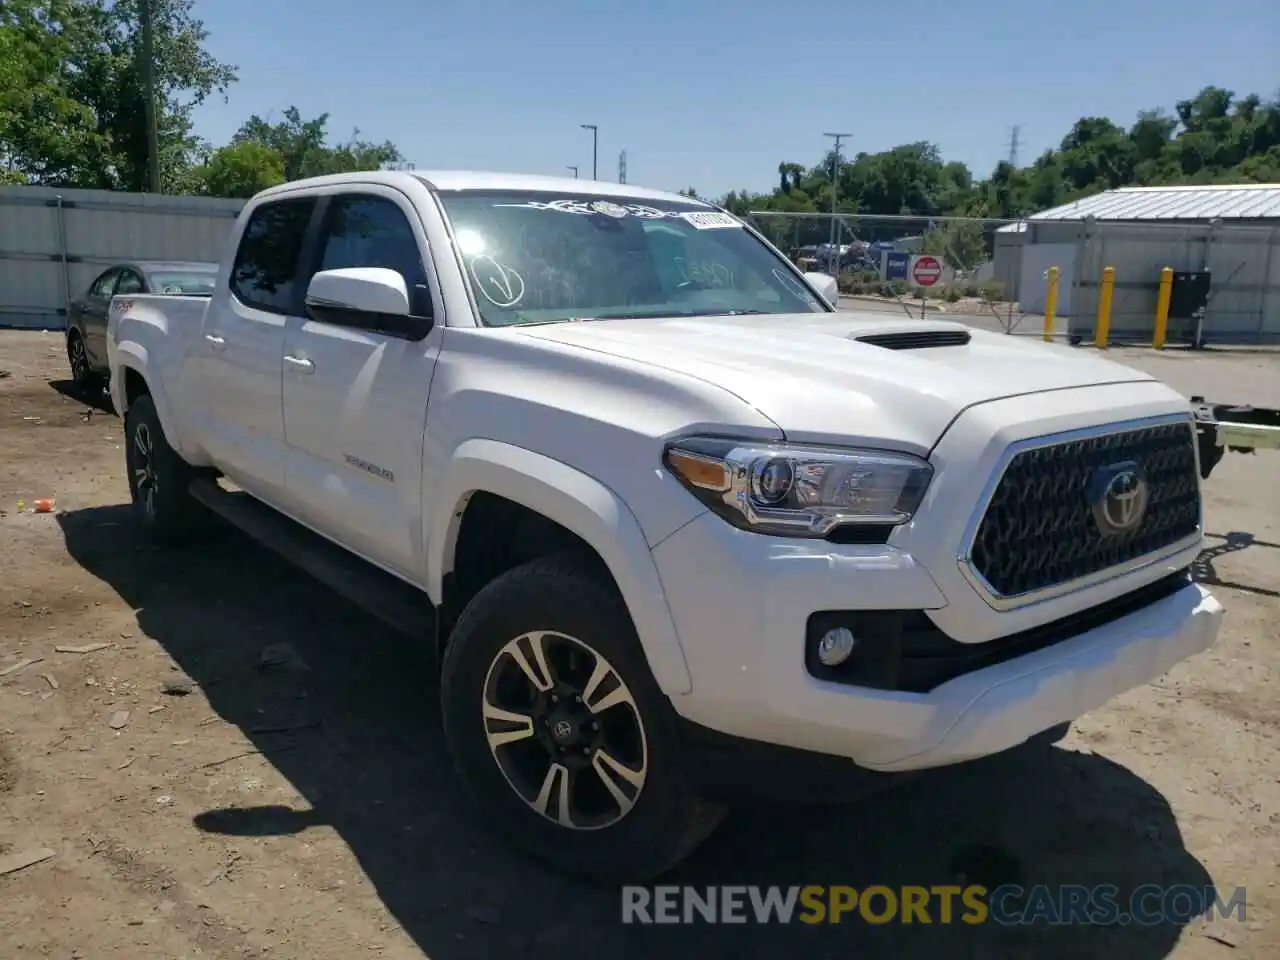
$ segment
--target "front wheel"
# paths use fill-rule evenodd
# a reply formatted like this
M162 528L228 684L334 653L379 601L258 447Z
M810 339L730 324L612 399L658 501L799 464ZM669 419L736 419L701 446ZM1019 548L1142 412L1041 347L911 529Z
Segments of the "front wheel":
M723 811L692 794L680 767L680 748L673 712L649 670L629 616L613 584L582 557L566 554L536 560L507 572L481 590L461 614L444 656L441 697L446 737L462 777L491 822L519 848L566 871L609 882L641 882L662 873L688 855L718 825Z

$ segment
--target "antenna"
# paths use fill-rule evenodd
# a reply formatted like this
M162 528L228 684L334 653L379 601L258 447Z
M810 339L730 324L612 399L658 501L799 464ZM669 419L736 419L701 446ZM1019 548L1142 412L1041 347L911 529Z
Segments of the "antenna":
M618 181L621 185L627 183L627 153L625 149L620 152L618 162Z
M1018 157L1020 142L1021 124L1014 124L1011 129L1009 144L1009 153L1008 157L1010 165L1016 168L1018 165Z

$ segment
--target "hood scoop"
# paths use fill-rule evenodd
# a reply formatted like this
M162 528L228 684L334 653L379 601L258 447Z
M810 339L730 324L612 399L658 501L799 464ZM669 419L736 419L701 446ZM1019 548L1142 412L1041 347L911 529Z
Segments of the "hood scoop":
M971 335L967 329L933 329L929 330L908 331L870 334L854 337L856 341L891 350L913 350L931 348L964 346L970 343Z

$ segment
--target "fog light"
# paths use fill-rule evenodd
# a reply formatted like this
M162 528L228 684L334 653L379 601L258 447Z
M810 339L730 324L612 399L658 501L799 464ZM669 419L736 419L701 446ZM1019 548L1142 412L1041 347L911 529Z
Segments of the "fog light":
M851 631L844 627L838 627L827 631L821 638L817 646L817 657L824 666L835 667L846 661L853 651L856 641Z

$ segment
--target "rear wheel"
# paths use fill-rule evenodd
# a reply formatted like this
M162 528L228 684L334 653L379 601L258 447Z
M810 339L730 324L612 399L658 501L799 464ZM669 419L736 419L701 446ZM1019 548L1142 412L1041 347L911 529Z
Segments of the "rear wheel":
M143 395L133 401L125 414L126 464L135 520L150 538L161 543L176 543L188 539L202 529L208 519L207 510L189 493L189 486L196 473L168 444L151 396Z
M605 881L639 882L657 875L686 857L719 823L723 811L693 794L680 769L680 748L673 712L650 673L629 616L613 584L581 557L565 554L536 560L504 574L480 591L460 616L445 654L442 675L442 703L445 732L461 774L491 823L519 848L561 869Z
M86 391L102 389L103 383L101 375L92 370L84 338L80 331L73 328L67 333L67 352L69 365L73 381L81 389Z

